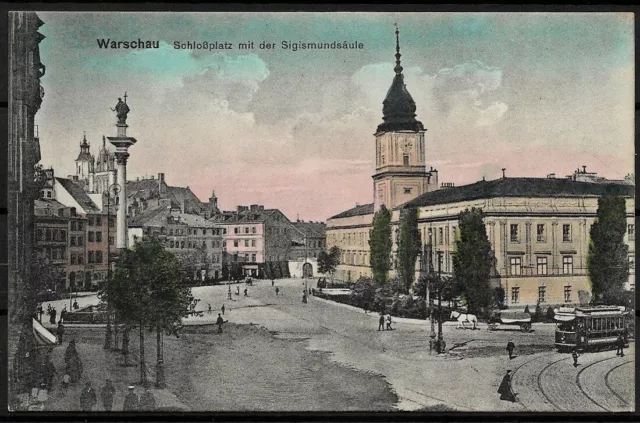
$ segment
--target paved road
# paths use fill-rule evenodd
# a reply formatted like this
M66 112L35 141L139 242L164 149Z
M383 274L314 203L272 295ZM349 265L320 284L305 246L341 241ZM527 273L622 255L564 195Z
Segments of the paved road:
M581 411L628 410L633 401L633 367L634 349L630 348L624 358L608 359L616 351L582 355L579 368L572 367L570 356L553 352L553 325L534 325L532 333L523 333L516 329L489 331L481 324L479 330L459 330L452 324L445 324L443 331L450 353L440 356L429 352L429 322L395 322L393 331L377 331L378 314L366 314L357 309L310 296L308 304L302 304L302 279L286 279L275 281L281 292L277 296L271 281L255 280L253 286L231 284L232 300L227 299L228 286L198 287L192 290L194 296L200 299L197 310L205 312L203 316L186 319L185 324L214 323L221 306L225 305L225 318L234 323L264 326L278 337L305 340L309 349L330 352L333 360L350 367L384 376L400 397L397 409L408 410L443 404L462 411L545 411L564 410ZM513 403L499 400L497 388L507 368L514 370L514 389L519 395L519 402ZM516 357L510 361L506 356L505 345L510 339L516 344ZM243 295L246 286L249 296ZM211 303L212 313L207 312ZM241 295L236 295L239 286Z

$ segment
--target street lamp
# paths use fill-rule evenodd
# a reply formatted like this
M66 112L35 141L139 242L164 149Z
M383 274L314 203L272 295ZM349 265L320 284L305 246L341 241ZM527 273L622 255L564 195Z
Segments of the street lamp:
M444 342L442 332L442 251L438 251L438 272L437 285L438 307L438 339L436 344L436 348L438 353L442 353L444 349Z
M107 298L108 302L107 311L107 323L105 336L104 349L111 349L111 338L112 334L111 321L110 291L109 286L111 278L111 242L110 238L111 216L111 191L115 199L117 197L121 189L120 184L115 183L110 185L104 194L107 198L107 267L108 265L107 274ZM114 337L114 349L117 349L117 325L114 321L115 330Z

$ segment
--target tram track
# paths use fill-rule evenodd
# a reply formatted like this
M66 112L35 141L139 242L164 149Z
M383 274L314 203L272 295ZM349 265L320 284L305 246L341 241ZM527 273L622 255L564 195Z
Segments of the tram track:
M633 407L633 404L631 404L625 399L615 390L612 387L609 379L612 372L622 366L630 364L632 364L635 362L633 360L629 360L614 367L608 371L605 375L605 385L621 402L630 407Z
M587 365L580 370L576 375L576 384L581 393L589 400L598 407L606 411L614 411L616 410L611 410L603 406L591 397L587 391L583 387L580 381L581 376L585 371L593 366L598 364L612 359L617 357L608 357L601 360L596 361ZM613 392L609 386L606 387L612 392ZM605 377L605 385L606 383L606 375Z

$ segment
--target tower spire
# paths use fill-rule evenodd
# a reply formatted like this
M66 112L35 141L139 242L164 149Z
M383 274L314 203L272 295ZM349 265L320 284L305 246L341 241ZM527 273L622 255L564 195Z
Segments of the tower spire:
M401 74L403 69L401 65L400 59L401 55L400 53L399 38L399 31L397 23L394 23L395 28L396 40L396 55L395 53L396 61L396 65L394 69L395 73L397 74Z

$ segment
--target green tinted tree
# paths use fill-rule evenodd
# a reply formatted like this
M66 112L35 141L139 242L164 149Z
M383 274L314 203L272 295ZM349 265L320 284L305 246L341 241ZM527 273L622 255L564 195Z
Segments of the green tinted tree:
M370 247L370 262L374 279L379 286L383 286L386 284L389 270L391 266L391 251L392 247L391 226L391 213L383 204L380 210L374 214L373 223L373 227L370 233L369 245Z
M331 282L333 282L333 278L336 269L340 262L340 258L342 253L339 247L335 246L330 248L329 252L321 251L318 256L318 271L323 274L329 274L330 276Z
M473 208L460 213L459 218L459 237L456 241L456 250L453 255L454 278L457 288L467 301L469 313L478 314L482 308L489 306L492 301L492 294L489 283L489 279L492 265L491 247L487 236L482 211L479 209Z
M400 283L399 290L403 293L408 293L415 279L415 271L416 261L420 247L420 233L418 229L418 211L416 207L412 207L401 210L398 249L398 271L400 279Z
M628 281L629 276L628 247L624 240L624 236L627 231L625 198L618 196L604 196L599 198L596 219L590 231L590 241L587 261L589 278L595 303L617 304L622 305L623 301L624 284Z

